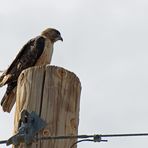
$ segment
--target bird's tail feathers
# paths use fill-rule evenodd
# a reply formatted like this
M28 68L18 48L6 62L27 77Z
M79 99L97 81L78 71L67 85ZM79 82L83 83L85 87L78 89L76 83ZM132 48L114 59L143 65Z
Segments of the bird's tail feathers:
M11 75L10 74L6 75L2 74L0 77L0 87L4 86L8 81L11 77Z
M16 98L16 88L12 90L8 95L6 92L1 101L1 105L3 109L4 113L5 112L11 113L10 112L15 102Z
M4 86L3 85L3 81L4 75L1 75L0 78L0 87Z

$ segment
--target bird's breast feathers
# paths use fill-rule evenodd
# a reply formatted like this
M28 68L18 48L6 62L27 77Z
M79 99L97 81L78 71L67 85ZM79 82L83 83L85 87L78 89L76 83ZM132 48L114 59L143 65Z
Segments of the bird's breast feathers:
M45 46L43 52L37 61L35 65L38 66L49 64L50 64L53 52L53 45L50 40L46 39L45 42Z

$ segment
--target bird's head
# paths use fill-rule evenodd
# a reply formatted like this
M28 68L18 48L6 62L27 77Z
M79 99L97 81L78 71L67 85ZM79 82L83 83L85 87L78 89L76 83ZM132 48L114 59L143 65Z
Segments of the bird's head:
M60 32L57 30L53 28L48 28L42 32L42 33L40 34L44 36L50 40L51 40L52 44L53 43L59 40L63 41L63 37L62 39Z

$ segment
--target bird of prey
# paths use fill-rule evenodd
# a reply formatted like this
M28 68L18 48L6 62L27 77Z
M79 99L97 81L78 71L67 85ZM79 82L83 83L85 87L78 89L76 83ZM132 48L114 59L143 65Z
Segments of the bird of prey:
M42 32L41 35L38 36L28 41L22 48L11 64L8 68L0 77L0 87L5 86L3 85L7 84L7 88L5 93L1 101L1 105L4 111L6 112L10 112L15 102L15 96L16 92L17 80L20 74L24 69L34 66L39 66L49 64L51 60L53 51L53 45L56 41L60 40L63 41L63 40L59 31L53 28L48 28Z

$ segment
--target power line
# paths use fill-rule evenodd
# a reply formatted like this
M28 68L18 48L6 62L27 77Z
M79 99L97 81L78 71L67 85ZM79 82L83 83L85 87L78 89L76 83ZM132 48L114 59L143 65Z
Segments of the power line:
M62 135L57 136L39 137L37 136L38 132L46 126L46 125L45 121L44 121L34 112L29 113L27 110L23 110L21 114L20 123L19 127L18 128L18 132L7 140L4 140L0 141L0 144L4 144L8 145L12 144L15 145L19 145L20 143L24 143L27 145L33 143L34 141L47 140L62 140L71 139L75 139L76 142L72 144L71 148L78 143L86 141L97 142L107 142L107 140L101 138L117 137L142 136L148 136L148 133L143 133L125 134L106 134L86 135L70 135L66 136Z
M69 136L55 136L41 137L35 139L38 140L53 140L64 139L62 140L67 139L81 139L90 138L94 138L94 142L96 139L96 142L98 142L97 140L100 138L105 137L128 137L143 136L148 136L148 133L135 133L133 134L103 134L97 135L99 134L95 135L83 135ZM100 142L102 141L98 141Z
M74 143L71 147L71 148L76 144L80 142L88 141L95 142L107 142L107 140L102 140L103 137L109 138L112 137L128 137L143 136L148 136L148 133L135 133L131 134L104 134L88 135L82 135L66 136L56 136L40 137L36 137L33 139L38 141L41 140L59 140L74 139L81 139L83 140L79 140ZM1 142L0 140L0 144L6 144L7 142L7 140L2 140Z
M89 139L84 139L82 140L76 141L76 142L72 144L70 148L72 148L77 144L81 142L95 142L93 140Z
M7 143L7 140L2 140L1 142L0 140L0 144L4 144Z
M148 136L148 133L135 133L133 134L114 134L102 135L99 136L103 137L128 137L131 136L129 137L134 136Z

